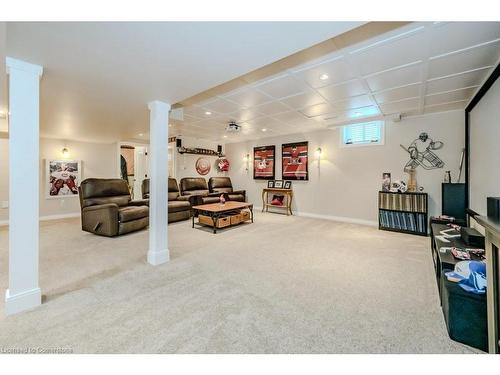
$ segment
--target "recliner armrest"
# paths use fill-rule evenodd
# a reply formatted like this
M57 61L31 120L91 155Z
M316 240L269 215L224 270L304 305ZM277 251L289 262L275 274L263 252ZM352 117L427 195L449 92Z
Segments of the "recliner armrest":
M83 213L88 212L100 210L111 209L116 210L117 213L118 211L118 205L115 203L106 203L108 204L95 205L84 207L82 210Z
M183 196L179 195L175 200L182 201L190 201L190 196Z
M114 236L118 234L118 225L119 221L118 216L119 208L117 204L113 203L107 203L109 204L95 205L82 208L82 229L89 232L106 236Z
M149 199L143 199L141 200L134 200L129 202L128 205L131 206L149 206Z

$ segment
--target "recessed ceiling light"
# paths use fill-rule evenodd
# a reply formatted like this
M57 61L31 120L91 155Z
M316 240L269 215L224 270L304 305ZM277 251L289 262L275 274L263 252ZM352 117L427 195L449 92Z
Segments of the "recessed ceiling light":
M223 138L227 138L227 135L224 135Z
M319 77L320 80L324 81L329 79L329 75L325 73L323 75L322 73Z
M268 129L264 128L260 130L263 132L266 132L267 130Z
M142 137L144 134L142 133L137 134Z
M213 112L207 111L206 110L205 115L209 116L213 114L211 113Z

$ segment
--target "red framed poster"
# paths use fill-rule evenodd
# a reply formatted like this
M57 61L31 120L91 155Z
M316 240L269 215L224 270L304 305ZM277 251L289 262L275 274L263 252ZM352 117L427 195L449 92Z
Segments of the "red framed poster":
M254 147L253 168L253 178L256 179L266 179L264 180L274 179L275 175L275 145L270 146Z
M282 180L308 180L308 141L305 142L301 142L285 144L282 145Z

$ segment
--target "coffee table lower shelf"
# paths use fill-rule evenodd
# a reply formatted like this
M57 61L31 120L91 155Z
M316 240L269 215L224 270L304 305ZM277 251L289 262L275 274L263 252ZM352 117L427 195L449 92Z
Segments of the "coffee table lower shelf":
M218 229L239 225L240 224L249 221L253 222L253 206L248 204L240 208L229 208L226 210L221 207L210 207L210 205L198 206L193 207L194 213L198 213L198 221L195 221L195 214L192 215L192 225L193 229L197 225L204 226L208 226L213 228L214 235Z

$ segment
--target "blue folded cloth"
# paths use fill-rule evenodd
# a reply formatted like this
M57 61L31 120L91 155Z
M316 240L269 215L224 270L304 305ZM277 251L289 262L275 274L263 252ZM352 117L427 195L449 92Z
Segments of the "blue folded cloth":
M446 276L450 279L457 279L460 287L466 291L478 294L482 294L486 293L486 288L487 284L486 279L486 266L484 262L478 261L463 261L457 263L453 272L446 273Z

